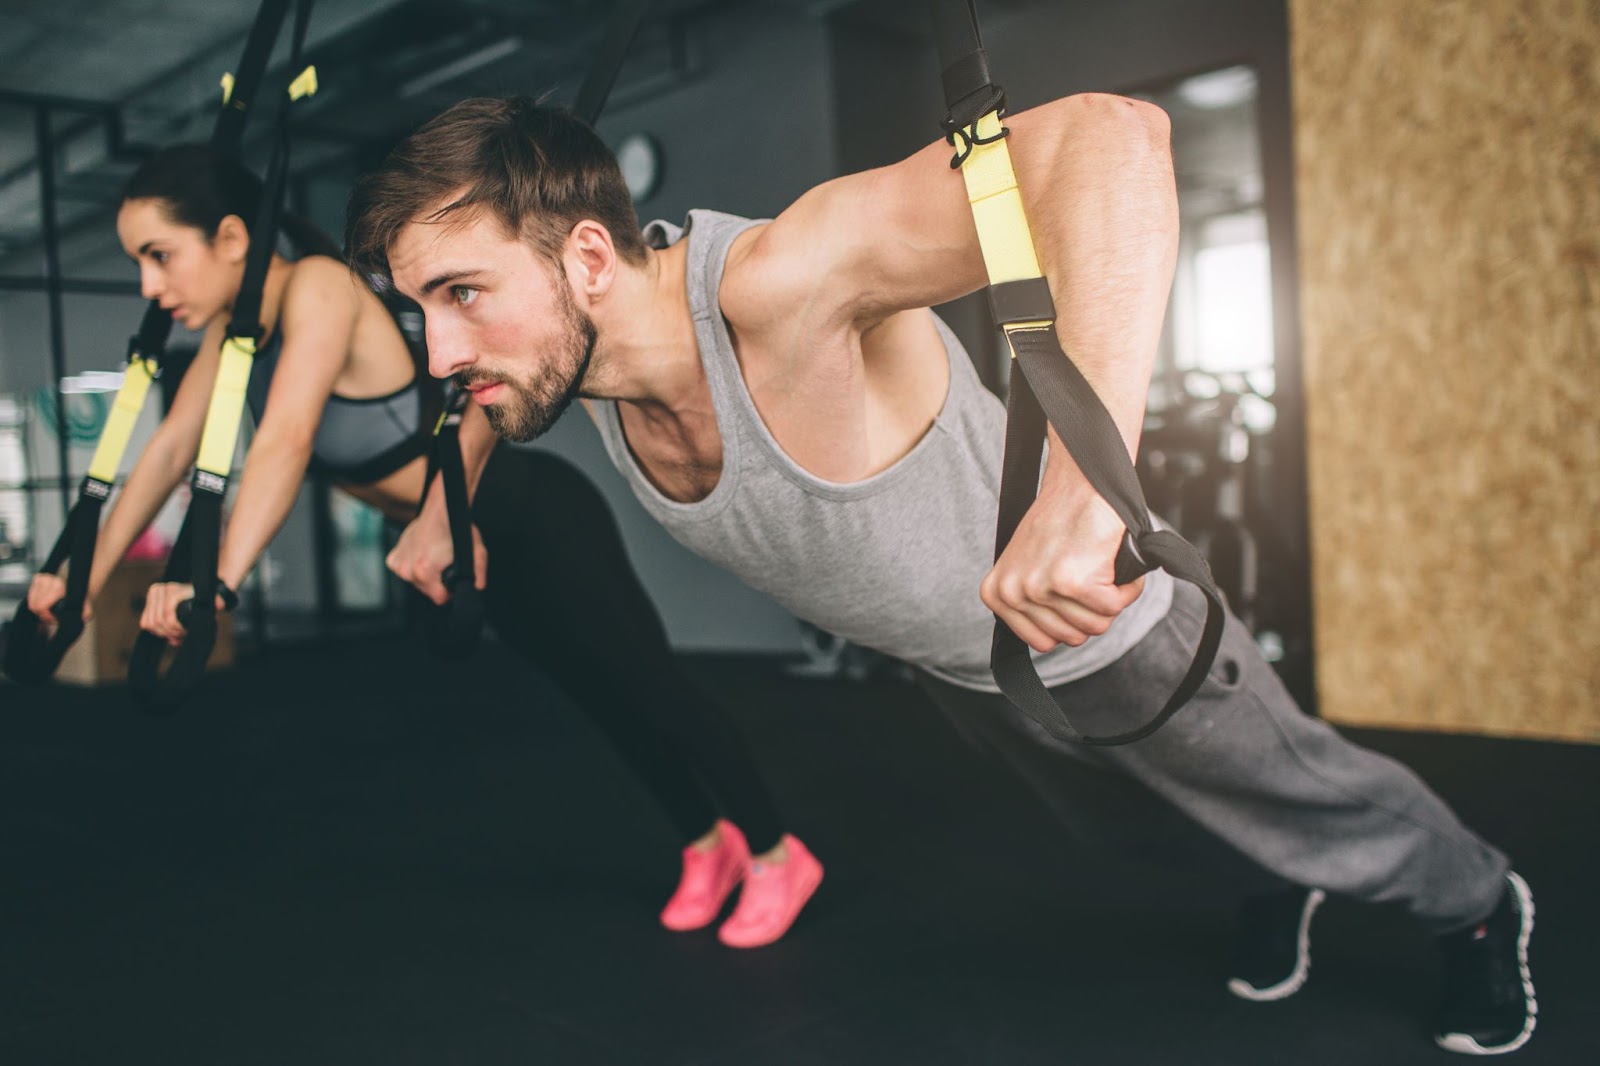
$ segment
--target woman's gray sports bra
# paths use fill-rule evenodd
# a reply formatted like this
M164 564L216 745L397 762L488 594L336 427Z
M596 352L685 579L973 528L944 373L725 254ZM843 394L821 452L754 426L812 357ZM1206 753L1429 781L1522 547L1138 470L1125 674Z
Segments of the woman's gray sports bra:
M312 470L334 481L357 485L378 482L427 452L429 439L424 421L424 387L435 385L432 379L414 379L400 390L382 397L358 399L329 395L313 444ZM276 330L254 356L246 397L256 422L262 421L270 386L282 349L282 333ZM409 347L411 339L398 321L396 325Z

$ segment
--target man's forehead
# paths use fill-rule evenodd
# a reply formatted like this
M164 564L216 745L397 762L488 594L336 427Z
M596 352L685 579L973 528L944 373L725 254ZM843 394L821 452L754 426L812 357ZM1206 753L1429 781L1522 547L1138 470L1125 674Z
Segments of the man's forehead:
M398 230L388 251L388 259L391 269L398 279L399 275L410 270L424 268L427 262L447 254L458 242L450 238L458 236L461 227L444 225L440 222L415 219L406 223Z
M405 289L418 289L442 269L460 270L469 268L463 260L479 264L494 245L505 243L497 228L480 218L464 215L458 217L453 214L443 219L418 218L406 223L397 233L388 251L388 264L396 285Z

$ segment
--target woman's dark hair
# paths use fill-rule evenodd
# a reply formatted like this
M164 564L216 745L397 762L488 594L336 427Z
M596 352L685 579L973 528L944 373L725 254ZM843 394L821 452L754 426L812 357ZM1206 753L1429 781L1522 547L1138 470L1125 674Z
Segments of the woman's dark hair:
M214 238L224 217L237 214L249 228L253 225L262 195L262 182L238 160L205 144L182 144L162 149L143 161L122 189L121 201L152 199L162 201L169 221L199 229L209 240ZM290 211L280 213L280 228L299 256L322 255L342 260L342 250L336 241L308 220Z

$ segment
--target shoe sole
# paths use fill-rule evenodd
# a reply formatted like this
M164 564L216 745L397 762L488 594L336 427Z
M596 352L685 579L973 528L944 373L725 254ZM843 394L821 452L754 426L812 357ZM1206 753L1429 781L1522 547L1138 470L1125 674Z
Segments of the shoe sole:
M1537 1019L1537 1004L1528 961L1528 948L1534 924L1534 906L1529 885L1514 871L1508 873L1508 879L1518 899L1521 924L1517 944L1519 969L1526 1003L1526 1019L1522 1030L1514 1039L1504 1044L1485 1046L1469 1035L1460 1033L1437 1034L1434 1039L1439 1047L1456 1053L1478 1055L1495 1055L1513 1052L1526 1044L1534 1031Z
M1297 961L1294 969L1285 980L1263 989L1258 989L1241 978L1231 978L1227 983L1228 990L1240 998L1255 1002L1269 1002L1285 999L1297 992L1307 982L1310 966L1309 931L1313 915L1326 898L1323 890L1313 889L1308 895L1302 911L1297 938Z
M740 872L725 889L716 893L716 903L702 916L674 921L669 921L664 912L658 917L662 927L673 932L685 932L699 930L713 923L721 913L726 905L728 899L744 879Z

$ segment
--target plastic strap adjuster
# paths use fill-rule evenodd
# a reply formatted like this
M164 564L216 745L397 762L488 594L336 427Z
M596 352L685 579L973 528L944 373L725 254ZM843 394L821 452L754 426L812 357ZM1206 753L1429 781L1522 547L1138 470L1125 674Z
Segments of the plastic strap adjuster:
M1054 321L1056 314L1048 282L1045 278L1039 277L991 284L985 292L995 324L1002 326L1013 322Z

